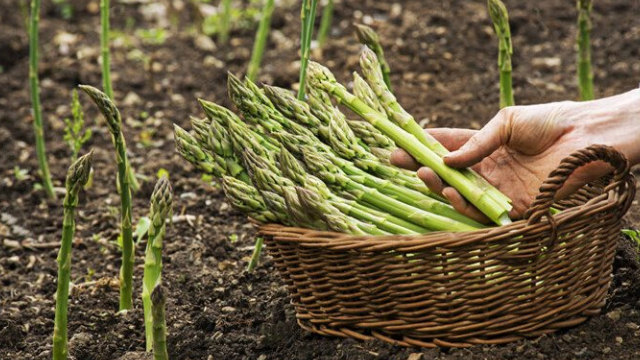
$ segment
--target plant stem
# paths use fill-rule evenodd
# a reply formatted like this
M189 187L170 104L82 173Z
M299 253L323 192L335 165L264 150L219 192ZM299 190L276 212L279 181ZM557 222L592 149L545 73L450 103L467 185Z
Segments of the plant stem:
M508 14L507 10L504 4L501 0L488 0L488 7L490 16L492 20L499 44L499 48L498 63L500 75L500 108L515 105L512 87L512 63L511 59L513 52L511 37Z
M590 17L592 8L592 0L577 0L578 18L578 26L579 30L577 38L578 48L578 81L580 93L580 99L583 101L592 100L594 99L593 76L591 65L591 55L590 34L592 25Z
M265 3L263 7L259 24L258 30L256 34L250 62L248 67L247 76L251 81L255 81L257 77L262 59L270 28L271 18L274 8L274 0L265 0Z
M303 0L301 12L301 40L300 38L301 48L300 73L299 80L299 86L297 98L301 100L305 98L305 91L306 75L310 52L311 42L313 31L317 4L318 0Z
M323 47L328 37L331 27L332 20L333 16L334 6L334 0L326 0L326 4L324 6L320 25L317 39L319 47Z
M230 21L231 13L231 0L221 0L221 9L220 30L218 34L218 42L221 44L226 44L228 40L229 36Z
M40 102L38 72L38 24L40 16L40 0L32 0L31 5L31 10L29 36L29 76L33 115L34 119L33 125L36 145L36 151L43 188L50 199L56 199L46 155L46 150L42 117Z
M166 322L165 311L166 299L160 283L158 283L154 288L151 295L152 311L153 341L153 354L154 360L168 360L168 355L166 337Z
M122 264L120 274L120 310L128 310L132 308L133 277L134 258L132 230L131 200L129 162L126 152L126 144L124 136L122 132L122 122L120 113L111 100L106 94L93 87L84 85L78 86L88 94L100 110L104 117L111 134L116 153L117 172L117 183L121 201L121 222L122 252Z
M259 261L261 255L263 244L263 238L261 237L257 237L255 243L254 248L251 259L248 265L247 270L249 272L253 272Z
M70 276L72 244L75 232L75 209L78 203L78 192L86 183L88 179L91 167L92 159L92 151L76 160L71 166L68 171L66 181L66 194L63 204L64 208L63 213L64 215L62 237L60 249L57 257L58 271L53 340L53 348L52 352L54 360L66 360L68 353L67 317L68 309L68 300Z
M151 292L161 280L162 266L162 250L164 238L166 231L166 220L171 216L172 210L172 192L171 185L168 179L163 176L157 182L153 193L151 197L151 204L149 217L151 222L148 232L148 240L145 252L145 258L143 282L142 296L144 315L146 342L146 350L151 352L153 345L153 326L151 296Z

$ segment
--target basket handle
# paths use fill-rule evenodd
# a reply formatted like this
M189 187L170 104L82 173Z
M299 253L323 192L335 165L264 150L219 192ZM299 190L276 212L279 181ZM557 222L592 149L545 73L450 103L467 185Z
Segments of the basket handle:
M565 183L568 178L579 168L595 161L602 161L611 165L614 169L612 182L618 182L627 176L630 166L626 156L611 146L595 144L575 152L563 159L558 167L550 173L548 177L543 183L540 188L540 192L523 216L528 220L528 224L531 225L539 222L544 215L551 219L549 210L553 203L556 193Z

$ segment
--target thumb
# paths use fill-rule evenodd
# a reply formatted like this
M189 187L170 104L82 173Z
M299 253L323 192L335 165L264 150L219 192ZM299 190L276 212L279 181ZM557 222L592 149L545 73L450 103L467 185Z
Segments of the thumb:
M505 144L510 134L511 112L508 107L498 111L498 114L484 127L474 135L461 147L457 150L450 153L444 157L445 163L449 166L457 168L471 167L490 155L502 145Z

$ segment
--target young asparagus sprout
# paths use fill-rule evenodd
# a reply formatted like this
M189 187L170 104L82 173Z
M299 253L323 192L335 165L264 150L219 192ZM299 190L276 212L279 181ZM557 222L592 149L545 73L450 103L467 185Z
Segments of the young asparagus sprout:
M577 37L578 53L578 82L580 93L580 99L585 101L594 99L593 76L591 65L591 55L590 34L592 25L591 22L592 0L577 0L578 20L578 33Z
M31 13L29 21L29 79L33 116L33 125L36 147L36 151L42 183L45 192L50 199L56 199L46 154L46 149L44 131L40 101L38 71L38 49L39 45L38 38L38 24L40 16L40 0L31 0Z
M84 113L81 105L79 101L77 89L73 90L71 109L72 117L70 118L65 118L65 127L64 140L70 148L72 161L75 161L83 144L87 142L92 137L92 132L90 128L84 129Z
M326 41L330 32L333 15L334 7L334 0L326 0L323 7L323 11L320 26L318 33L317 41L320 48L322 48Z
M154 360L168 360L168 354L166 336L167 336L165 311L166 299L164 292L162 289L161 283L157 283L151 294L151 304L153 337L153 354Z
M61 244L57 259L58 269L58 281L57 286L53 341L53 360L66 360L68 355L67 340L68 340L67 329L68 298L71 266L71 254L72 246L75 230L75 209L78 204L78 193L84 186L88 180L92 162L92 152L89 153L79 158L72 164L67 173L66 184L66 193L63 204L64 208L63 230Z
M263 238L261 237L257 237L255 243L253 252L247 268L247 272L251 273L255 269L258 264L262 252L263 244Z
M300 44L301 48L300 52L301 54L300 67L299 86L297 98L301 100L305 99L305 89L307 65L309 61L311 46L311 41L315 19L315 15L317 7L318 0L303 0L301 10L301 33Z
M390 68L388 63L385 58L383 49L380 43L379 38L377 34L372 28L365 25L359 24L354 24L355 28L355 32L360 42L360 43L373 50L378 60L379 66L385 83L389 90L392 89L390 81Z
M459 171L446 166L440 156L416 138L414 133L409 133L393 123L350 93L343 86L338 83L328 69L312 61L309 66L309 81L322 88L335 97L343 104L391 138L399 146L405 149L420 163L431 168L448 183L454 187L473 204L495 222L502 225L509 223L508 213L510 206L507 201L499 202L490 193Z
M226 44L228 40L229 36L229 30L231 22L231 0L222 0L220 5L221 9L220 28L218 35L218 42L221 44Z
M143 281L142 298L145 324L146 344L146 350L151 352L153 345L153 326L151 296L151 291L161 282L162 264L162 251L164 238L166 231L166 220L171 217L172 211L172 203L173 197L171 185L167 177L163 176L158 181L152 194L149 217L151 221L148 233L148 240L145 252L145 259Z
M275 0L264 0L264 3L257 32L255 37L254 44L250 61L247 72L247 77L253 81L256 80L261 64L266 43L267 42L270 29L271 19L275 4Z
M500 108L515 105L512 87L512 63L511 59L513 52L511 37L508 14L506 7L501 0L488 0L488 6L489 14L493 23L498 40L499 47L498 62L500 77Z
M133 281L134 254L133 247L132 225L130 180L129 163L126 151L126 144L122 129L121 114L106 94L93 87L85 85L78 86L90 97L99 109L105 119L112 136L112 141L116 150L117 174L117 186L121 200L121 226L122 248L122 264L120 272L120 310L128 310L132 308Z

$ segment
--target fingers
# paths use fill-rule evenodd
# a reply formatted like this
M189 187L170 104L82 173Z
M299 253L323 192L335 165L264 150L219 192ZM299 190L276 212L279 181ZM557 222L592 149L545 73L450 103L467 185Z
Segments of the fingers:
M452 187L446 187L442 192L442 194L450 203L455 210L460 213L472 219L481 223L489 223L490 221L487 217L474 206L469 203L457 190Z
M395 166L406 169L410 170L415 171L419 169L421 165L409 154L405 150L401 149L395 149L390 156L390 163Z
M462 146L457 150L444 157L445 163L450 166L458 168L469 167L478 163L483 159L490 155L502 145L506 143L510 134L511 110L504 108L483 128L474 135Z
M470 138L478 132L477 130L464 129L450 128L434 128L432 129L427 129L426 132L433 137L446 148L450 151L458 150L462 146L469 141Z
M438 175L431 169L426 167L423 167L418 170L417 175L425 184L429 189L437 194L442 195L442 192L445 188L444 184Z

